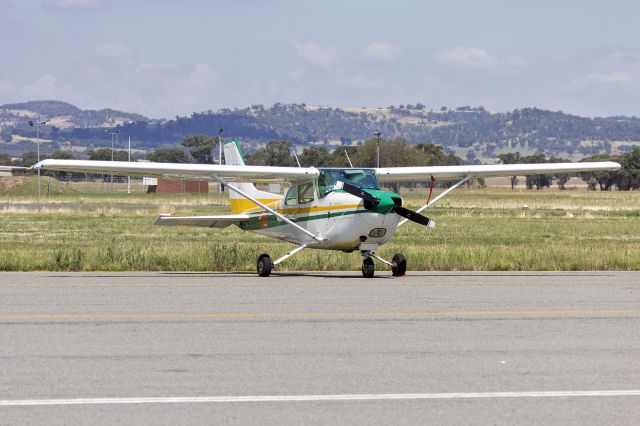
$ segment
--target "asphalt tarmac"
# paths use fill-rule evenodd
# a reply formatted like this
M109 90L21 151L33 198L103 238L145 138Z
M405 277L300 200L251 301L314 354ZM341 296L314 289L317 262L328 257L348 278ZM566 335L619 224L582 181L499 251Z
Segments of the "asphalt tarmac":
M394 278L384 271L368 281L355 274L275 274L266 279L249 274L129 273L0 273L0 424L551 424L637 424L640 420L640 273L410 273L408 277Z

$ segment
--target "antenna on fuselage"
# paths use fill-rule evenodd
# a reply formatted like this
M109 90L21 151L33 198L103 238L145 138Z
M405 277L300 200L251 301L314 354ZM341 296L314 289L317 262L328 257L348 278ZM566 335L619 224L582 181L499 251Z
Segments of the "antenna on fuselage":
M293 149L293 154L299 168L300 166L301 168L301 165L298 158L295 147Z
M353 167L352 163L348 154L348 152L345 148L344 152L347 158L349 164L352 169Z

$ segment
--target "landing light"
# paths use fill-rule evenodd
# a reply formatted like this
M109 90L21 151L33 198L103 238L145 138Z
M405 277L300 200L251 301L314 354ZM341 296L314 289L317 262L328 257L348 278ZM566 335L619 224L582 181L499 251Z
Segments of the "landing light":
M384 228L375 228L371 230L369 234L369 237L378 237L376 238L383 237L386 233L386 229Z

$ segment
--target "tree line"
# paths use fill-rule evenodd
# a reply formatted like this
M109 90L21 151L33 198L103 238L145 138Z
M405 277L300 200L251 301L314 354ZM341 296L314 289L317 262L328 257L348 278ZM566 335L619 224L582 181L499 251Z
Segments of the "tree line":
M376 139L367 139L362 145L339 146L332 151L323 145L307 146L295 156L293 155L294 145L290 140L272 140L244 157L247 165L280 166L296 167L298 163L304 167L376 167L378 160L378 145L380 167L387 167L463 165L465 161L456 155L445 152L442 146L427 143L411 144L404 138ZM577 174L557 173L559 174L525 176L525 184L528 189L541 189L556 184L561 189L566 189L566 184L572 176L578 176L593 190L640 190L640 147L632 151L618 155L603 153L584 158L580 161L616 161L622 165L621 170L610 172L585 172ZM159 148L147 154L146 159L154 162L211 164L216 162L220 138L197 134L186 135L181 143L182 147ZM497 155L497 160L504 164L565 162L568 160L541 154L525 156L518 152ZM14 161L6 154L0 152L0 165L31 166L37 162L36 152L27 152L18 160ZM87 151L88 159L108 161L112 158L112 150L108 148ZM69 151L56 151L49 155L40 158L70 159L75 158ZM114 161L128 161L128 152L123 150L114 150L113 157ZM513 189L519 182L519 176L511 176L511 185Z

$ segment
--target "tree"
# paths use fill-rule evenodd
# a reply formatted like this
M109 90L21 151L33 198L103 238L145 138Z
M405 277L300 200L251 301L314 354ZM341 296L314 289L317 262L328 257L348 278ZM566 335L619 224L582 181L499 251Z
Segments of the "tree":
M38 162L38 156L37 152L24 152L19 162L19 166L28 167L32 166ZM48 157L45 155L41 154L40 157L41 160L45 159Z
M442 146L428 143L420 143L414 146L415 150L421 151L426 154L426 161L423 165L435 166L456 165L461 165L465 162L460 158L453 154L446 154Z
M545 174L540 175L526 175L526 185L527 189L532 189L534 185L538 191L539 190L545 187L549 187L553 181L553 177ZM535 155L524 157L522 159L524 163L544 163L549 162L544 154L535 154Z
M0 152L0 165L8 165L6 166L12 165L12 159L8 154Z
M358 164L353 161L360 147L352 145L348 146L342 146L334 150L331 154L329 161L330 167L350 167L349 161L345 152L347 152L352 162L354 167L358 167Z
M59 150L55 150L49 157L49 158L56 159L74 159L76 158L71 152Z
M589 189L594 190L598 187L602 190L610 191L614 185L620 186L622 175L622 170L617 171L601 172L590 171L588 172L581 172L579 175L582 180L587 183ZM588 157L582 160L584 162L588 162L611 161L622 162L622 157L605 153Z
M197 163L209 164L213 163L212 149L219 143L219 137L210 137L198 134L189 134L182 140L181 144L189 149L192 157Z
M497 158L504 164L516 164L522 162L522 158L520 152L512 152L498 155ZM519 181L518 176L510 176L511 188L515 189Z
M557 173L553 175L553 176L560 190L566 190L566 184L569 180L571 178L571 174L567 173ZM558 158L553 157L548 161L552 163L563 162L569 162L569 160Z
M148 154L147 154L146 158L152 162L167 163L188 163L189 160L182 149L178 148L160 148Z
M284 141L272 140L267 143L265 147L257 150L251 155L247 157L247 163L254 165L279 166L295 166L291 153L292 142Z
M302 153L299 157L300 164L304 167L326 167L330 165L331 155L327 149L323 146L312 146L304 149Z
M624 154L621 161L622 168L621 171L621 176L619 188L625 190L640 189L640 148L635 148L632 152Z
M109 148L101 148L96 150L88 151L89 159L91 160L108 161L112 161L112 150ZM128 152L123 150L113 150L113 161L128 161Z

